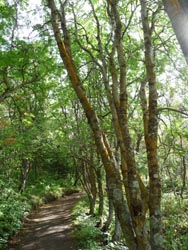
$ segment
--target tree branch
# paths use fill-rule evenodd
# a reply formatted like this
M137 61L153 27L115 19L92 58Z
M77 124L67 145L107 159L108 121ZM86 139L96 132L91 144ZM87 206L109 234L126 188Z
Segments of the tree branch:
M184 113L186 112L173 108L165 107L163 108L158 108L158 112L166 110L175 112L179 113L188 117L188 113Z

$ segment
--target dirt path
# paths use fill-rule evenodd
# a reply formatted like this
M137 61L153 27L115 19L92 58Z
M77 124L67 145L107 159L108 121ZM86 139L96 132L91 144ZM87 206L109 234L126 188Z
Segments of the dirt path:
M79 193L75 193L71 195L64 197L58 200L45 205L41 207L37 213L34 213L31 217L24 225L23 234L21 237L21 241L19 245L15 248L9 248L9 250L70 250L77 250L76 242L73 236L73 228L71 214L71 210L76 202L84 195Z

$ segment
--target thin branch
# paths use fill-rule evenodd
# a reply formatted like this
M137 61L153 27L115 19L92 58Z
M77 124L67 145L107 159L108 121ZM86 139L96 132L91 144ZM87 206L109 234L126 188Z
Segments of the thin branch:
M166 110L176 112L186 116L187 117L188 117L188 113L186 113L183 111L175 109L175 108L164 107L162 108L158 108L158 112Z

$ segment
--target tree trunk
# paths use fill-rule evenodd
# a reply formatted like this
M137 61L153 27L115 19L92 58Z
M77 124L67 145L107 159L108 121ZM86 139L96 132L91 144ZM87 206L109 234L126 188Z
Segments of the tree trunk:
M98 215L100 218L101 222L100 226L102 226L102 218L104 206L104 197L102 181L102 171L101 166L97 166L96 168L96 172L98 187L98 192L99 202Z
M90 188L90 192L91 190L90 194L89 199L90 197L90 212L88 212L92 215L94 215L95 211L95 207L97 195L97 191L96 178L94 168L94 166L88 166L88 178L87 178L89 182Z
M112 237L112 241L117 242L119 242L121 239L122 232L120 224L118 219L116 215L115 217L115 227L114 232Z
M157 154L157 148L158 126L158 122L157 99L157 94L156 79L152 47L152 43L151 30L149 26L147 6L147 0L141 0L141 14L143 30L144 35L145 55L145 62L146 68L147 80L149 84L149 111L147 112L145 97L143 92L143 99L142 105L144 121L144 126L145 140L147 152L148 165L149 175L149 201L150 223L150 242L152 250L158 250L162 249L162 234L161 211L161 206L160 208L161 200L161 187L159 167L158 163Z
M183 53L186 61L188 65L188 34L187 30L188 22L188 4L187 0L163 0L163 1L165 8L166 11L169 17L173 28Z
M96 179L94 174L93 171L92 167L88 166L88 164L82 158L81 163L81 182L83 187L87 194L89 202L89 213L90 215L94 215L96 199L97 194ZM89 172L91 171L92 173Z
M122 25L120 16L118 10L117 5L118 1L108 1L111 7L109 16L113 17L114 23L114 41L113 48L111 53L110 62L110 66L111 74L113 85L113 95L114 105L116 110L119 128L114 126L121 149L121 155L122 159L121 168L124 181L127 198L135 232L138 249L150 249L148 240L147 233L145 226L146 219L145 198L145 194L142 189L144 185L136 170L136 162L134 152L132 145L132 141L129 130L128 113L128 96L127 92L126 71L126 62L124 54L122 39L123 34L122 29ZM117 74L116 64L114 58L115 52L117 52L118 67L119 77ZM119 95L118 97L117 88L119 85ZM116 118L116 113L112 119L115 120ZM113 109L112 114L113 116Z
M21 178L20 182L19 191L21 193L23 193L25 189L27 181L31 168L31 163L30 161L26 159L22 159L21 174Z
M102 230L104 232L108 231L109 228L113 220L113 216L114 210L112 199L111 201L110 197L108 197L108 216L106 222L105 222L103 227Z

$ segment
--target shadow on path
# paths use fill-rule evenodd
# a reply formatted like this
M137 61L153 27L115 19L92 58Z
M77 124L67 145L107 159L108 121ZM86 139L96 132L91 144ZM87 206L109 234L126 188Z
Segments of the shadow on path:
M22 230L22 234L20 244L16 247L10 247L9 250L70 250L77 250L76 242L73 236L73 228L71 215L71 211L74 205L83 195L83 193L75 193L69 196L66 196L58 200L45 205L40 208L37 212L33 213L29 219L27 219Z

